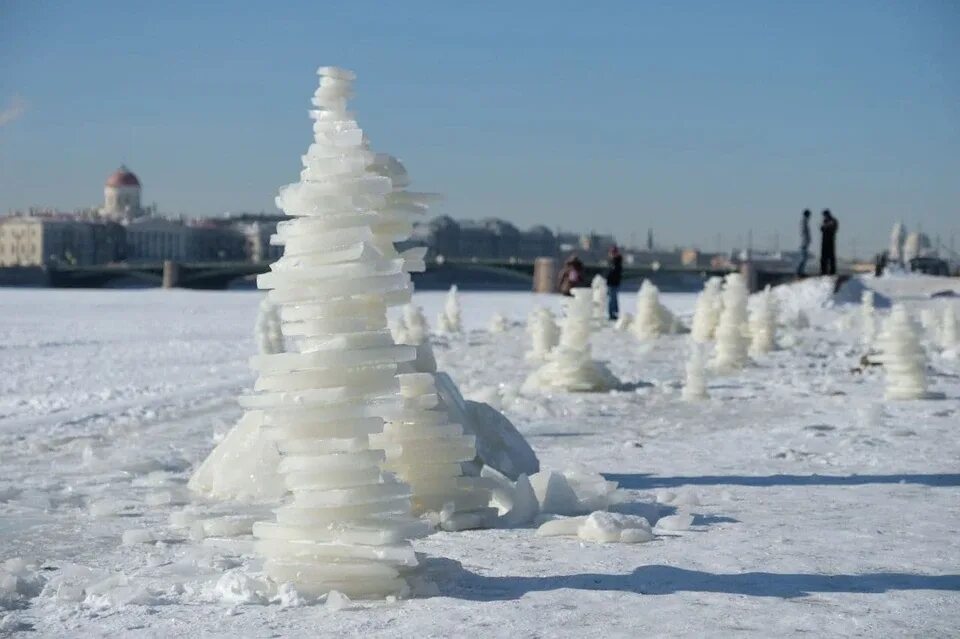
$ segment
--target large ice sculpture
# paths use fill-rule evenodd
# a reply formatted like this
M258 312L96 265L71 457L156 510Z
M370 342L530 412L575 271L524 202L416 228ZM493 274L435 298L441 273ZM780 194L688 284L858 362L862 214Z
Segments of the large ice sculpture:
M636 306L636 314L632 323L631 329L639 340L648 340L655 339L663 334L687 332L686 330L677 318L659 301L659 290L649 279L644 281L638 294Z
M604 363L593 360L591 356L590 340L592 311L592 291L586 288L576 288L572 290L573 297L568 300L566 308L566 315L562 321L559 343L547 357L545 363L528 377L523 386L523 391L528 393L540 391L561 390L587 392L609 390L620 386L620 381L609 371Z
M886 387L885 398L895 400L919 399L928 397L926 375L926 357L919 336L919 329L902 304L895 304L883 325L883 329L875 342L880 352L879 359L883 365L886 378Z
M701 346L697 343L691 340L690 349L690 355L686 363L685 369L686 375L685 383L681 392L682 399L686 401L695 401L708 399L705 377L705 365Z
M559 330L552 312L544 307L539 307L530 313L527 324L527 332L530 336L531 342L531 349L524 355L527 361L533 363L541 363L558 343L559 339Z
M285 351L285 343L281 328L281 321L276 307L264 297L259 306L257 320L255 326L255 335L260 353L280 353Z
M456 285L452 285L449 291L443 308L438 315L437 326L439 331L447 333L459 333L462 329L460 305L458 295L458 290Z
M275 510L277 520L256 523L257 551L265 557L264 571L277 582L291 582L302 594L317 595L336 589L352 597L379 597L407 592L404 574L418 564L409 540L428 531L427 525L411 517L410 488L379 469L385 454L370 447L369 436L382 432L385 417L405 409L396 367L415 358L415 347L395 344L387 327L386 307L409 302L411 286L409 273L418 260L397 255L391 242L410 233L405 204L388 199L394 188L391 178L367 169L376 159L354 117L346 110L354 77L351 72L323 66L319 86L313 97L314 141L303 158L301 181L282 188L277 198L278 207L295 219L279 223L274 241L285 246L284 254L257 283L279 307L285 335L296 338L296 352L259 355L251 363L259 375L254 392L240 398L245 409L262 411L264 435L276 442L282 456L278 470L293 498Z
M749 325L751 341L748 351L750 355L760 355L776 349L777 312L776 301L771 293L769 285L764 291L757 295L749 317Z
M707 280L702 291L698 296L691 325L691 335L694 341L700 343L705 343L713 340L722 309L721 285L723 279L714 276Z
M710 364L714 370L723 372L739 369L748 363L748 349L750 342L748 331L747 305L748 293L743 276L738 273L731 273L726 276L723 292L723 309L716 331L716 344L714 357Z

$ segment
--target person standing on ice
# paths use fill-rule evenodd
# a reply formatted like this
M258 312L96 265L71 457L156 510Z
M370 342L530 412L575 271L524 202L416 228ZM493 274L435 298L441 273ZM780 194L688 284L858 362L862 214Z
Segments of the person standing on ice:
M802 216L800 235L800 259L797 272L797 277L801 279L805 277L805 270L809 255L809 248L811 241L811 236L809 222L811 214L810 209L804 209Z
M583 263L576 254L572 254L566 261L560 276L559 288L561 293L566 296L572 296L572 289L578 287L583 286Z
M838 228L838 221L831 213L829 209L825 209L822 214L823 218L821 226L822 239L821 248L821 275L836 275L836 236Z
M617 246L613 245L609 251L609 265L606 276L608 299L608 316L609 320L614 321L618 320L619 314L618 293L622 278L623 264L623 258Z

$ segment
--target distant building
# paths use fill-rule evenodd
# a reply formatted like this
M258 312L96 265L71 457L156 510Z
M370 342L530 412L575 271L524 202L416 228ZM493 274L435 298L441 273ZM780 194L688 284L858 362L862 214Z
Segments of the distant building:
M134 220L148 215L149 211L141 206L141 197L142 187L138 177L125 166L122 166L107 178L104 188L104 205L100 210L100 216L105 219L120 222Z
M184 262L238 261L247 260L247 239L243 232L236 228L208 223L188 225L180 221L155 218L133 221L126 226L127 258L129 262L155 262L169 260Z
M0 219L0 267L42 267L54 265L93 265L122 261L125 256L125 232L121 225L110 222L96 222L74 219L50 217L24 217L17 216Z

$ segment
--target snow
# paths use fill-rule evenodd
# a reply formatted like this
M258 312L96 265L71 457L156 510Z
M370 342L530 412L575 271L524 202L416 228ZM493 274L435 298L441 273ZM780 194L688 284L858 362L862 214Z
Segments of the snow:
M255 381L246 363L256 349L252 329L261 295L246 292L25 290L3 289L0 300L0 539L0 634L17 629L35 637L348 635L391 636L786 636L950 636L960 624L960 530L957 422L960 417L960 361L929 351L929 385L947 396L941 401L884 402L884 374L875 366L855 372L862 354L859 330L835 330L832 324L848 305L808 308L812 327L795 331L797 345L772 352L762 362L710 383L710 403L680 402L686 339L662 335L654 349L645 349L630 335L607 328L592 335L593 353L631 388L610 393L524 396L513 393L531 368L523 359L530 339L516 324L539 304L560 311L560 297L517 293L460 293L464 333L435 339L435 356L468 398L481 389L499 388L505 414L531 444L544 471L604 473L626 497L608 512L646 518L656 538L641 544L587 542L574 537L539 537L530 525L435 535L413 542L436 593L404 601L368 603L336 611L266 580L256 554L218 539L189 540L189 524L231 515L208 504L155 504L158 492L182 495L189 476L242 414L234 399ZM930 293L958 285L942 278L864 278L880 295L909 300L910 310L959 300L930 300ZM688 321L695 295L661 293L661 302ZM413 299L432 318L443 305L445 293L422 292ZM512 322L506 333L490 335L485 326L494 307ZM152 530L161 542L122 545L126 530ZM664 530L673 515L693 516L686 530ZM244 578L234 582L217 583L230 573ZM635 303L634 295L621 294L624 307ZM188 528L170 528L172 517Z

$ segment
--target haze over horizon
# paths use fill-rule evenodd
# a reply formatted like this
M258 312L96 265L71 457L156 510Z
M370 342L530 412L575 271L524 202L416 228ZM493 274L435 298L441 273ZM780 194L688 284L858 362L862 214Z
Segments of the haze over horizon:
M642 241L651 226L660 245L734 246L752 230L754 247L767 247L778 234L781 248L795 247L800 210L829 208L840 218L840 250L867 256L886 246L890 227L897 219L949 244L960 228L960 4L946 0L900 2L692 3L680 6L612 2L599 8L571 3L492 3L468 7L442 3L288 3L278 7L236 5L228 12L180 1L148 6L106 1L56 6L43 3L0 2L0 211L39 206L70 210L100 204L104 178L124 162L144 183L144 198L170 213L217 216L226 211L272 211L277 187L296 180L310 136L309 103L319 65L341 65L359 74L353 108L376 149L403 158L417 189L441 192L446 198L430 212L459 218L502 217L519 225L614 233L621 242Z

